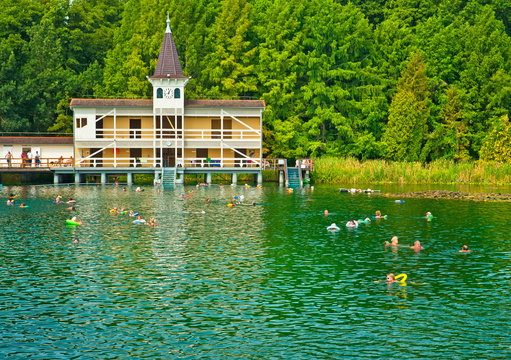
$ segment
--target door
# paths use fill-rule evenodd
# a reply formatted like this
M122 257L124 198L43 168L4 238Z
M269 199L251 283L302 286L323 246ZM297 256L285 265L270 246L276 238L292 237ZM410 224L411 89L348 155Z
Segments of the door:
M246 155L247 151L246 149L236 149L237 151L238 152L234 152L234 157L237 159L241 159L239 160L235 160L235 167L242 167L244 162L242 159L246 159L243 155L239 154L241 153Z
M211 130L212 128L211 137L213 139L220 139L221 137L221 132L219 131L212 131L215 130L220 130L221 128L221 120L219 119L212 119L211 122Z
M102 152L100 148L91 148L90 150L90 154L94 154L94 155L91 156L91 165L94 167L102 167L103 165L102 156L103 158ZM95 154L94 153L98 152L99 153Z
M230 131L225 131L227 130L231 130L232 128L232 119L224 119L224 139L232 139L232 132Z
M130 138L134 138L136 139L141 138L141 130L140 132L141 126L141 119L130 119Z
M96 121L96 138L98 139L103 138L103 119Z
M139 167L141 166L140 159L141 155L142 157L142 149L140 148L131 148L130 151L130 158L135 158L130 160L130 167Z
M199 167L206 166L209 164L205 161L208 157L208 149L196 149L196 157L199 158L197 165Z

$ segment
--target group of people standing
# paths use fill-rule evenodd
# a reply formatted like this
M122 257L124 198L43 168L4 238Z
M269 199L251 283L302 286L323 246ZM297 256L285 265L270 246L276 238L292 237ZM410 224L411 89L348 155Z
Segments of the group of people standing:
M26 166L27 166L31 167L33 162L37 167L41 163L40 158L38 151L35 152L35 154L32 154L31 150L27 150L29 151L22 151L21 156L21 166L22 168ZM9 168L10 167L12 166L12 162L13 156L11 152L12 151L8 151L5 157Z

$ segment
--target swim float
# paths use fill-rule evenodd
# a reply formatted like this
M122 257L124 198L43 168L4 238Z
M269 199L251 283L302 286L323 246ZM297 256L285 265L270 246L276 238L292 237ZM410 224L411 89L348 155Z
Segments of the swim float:
M334 223L331 224L331 225L327 227L327 230L330 231L338 231L341 229Z
M136 224L144 224L144 221L142 220L134 220L133 223Z
M76 226L81 225L81 224L75 221L67 219L66 221L66 225Z
M403 200L395 200L395 203L402 204L406 202Z
M400 274L396 276L395 277L396 282L404 284L406 284L407 274Z

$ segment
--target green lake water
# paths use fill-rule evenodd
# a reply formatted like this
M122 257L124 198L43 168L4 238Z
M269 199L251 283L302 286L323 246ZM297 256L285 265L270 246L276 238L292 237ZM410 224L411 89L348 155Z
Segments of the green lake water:
M395 204L392 199L373 195L340 193L334 186L319 186L290 194L271 184L261 189L223 186L177 188L159 193L152 186L137 194L132 188L125 192L111 186L33 186L4 188L1 193L6 200L9 191L19 195L16 206L0 205L0 359L337 359L341 358L404 359L511 359L511 268L510 203L407 199L405 204ZM113 206L137 210L147 220L154 215L160 225L153 227L133 224L128 216L108 213ZM66 228L65 219L72 216L66 205L51 202L59 194L77 199L76 216L85 223L82 227ZM372 216L377 209L390 218L348 230L344 225L348 219ZM408 274L409 285L375 283L391 272ZM235 193L262 205L230 208L225 206ZM386 250L383 243L395 234L403 246ZM426 248L418 253L408 247L417 239ZM335 221L341 231L331 234L325 228ZM195 192L183 201L177 195L194 188ZM457 252L466 243L473 251L467 255ZM423 217L428 210L436 217L428 223ZM22 210L19 202L26 201L30 207ZM403 191L393 186L382 191ZM322 213L326 208L332 213L327 217ZM205 210L206 214L187 213Z

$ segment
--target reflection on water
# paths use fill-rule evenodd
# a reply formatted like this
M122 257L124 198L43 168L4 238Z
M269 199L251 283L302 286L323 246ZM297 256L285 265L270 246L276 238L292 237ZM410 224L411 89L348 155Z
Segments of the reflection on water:
M377 196L340 194L335 187L323 186L288 194L282 189L270 185L261 190L212 186L195 190L191 198L179 199L182 188L157 193L151 186L138 194L108 186L37 186L5 188L1 193L15 192L30 208L0 206L0 334L3 340L0 357L39 359L172 358L288 358L297 359L324 358L509 358L511 341L509 328L511 275L508 203L481 203L460 201L407 199L406 204L395 204L392 200ZM78 200L76 215L85 222L83 227L65 228L64 219L72 217L65 205L51 203L58 193ZM134 225L128 216L109 214L112 207L134 209L146 219L157 217L157 227ZM388 220L375 220L350 231L344 227L346 220L373 216L377 209L390 216ZM384 279L388 272L408 274L408 286L373 282ZM234 194L244 194L247 201L265 205L232 207L225 206ZM383 243L394 235L399 236L400 248L385 248ZM336 234L325 230L333 221L342 228ZM418 239L425 249L417 253L409 248ZM474 252L465 255L457 251L466 243ZM430 223L422 217L430 210L435 217ZM206 214L187 214L204 210Z

